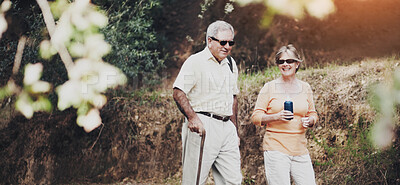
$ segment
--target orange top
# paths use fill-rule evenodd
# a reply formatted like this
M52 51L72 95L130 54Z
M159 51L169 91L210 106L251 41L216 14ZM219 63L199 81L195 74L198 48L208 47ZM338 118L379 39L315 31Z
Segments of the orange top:
M306 116L313 117L315 121L314 124L318 121L318 117L313 100L313 94L310 85L304 81L300 81L302 90L297 93L289 95L293 104L294 118L288 122L282 121L275 121L269 122L266 126L266 130L263 142L263 150L278 151L293 156L303 155L309 153L306 147L307 141L305 137L306 128L302 127L301 118ZM261 126L261 121L264 114L274 114L284 110L284 102L286 101L288 94L280 91L276 89L278 81L274 80L273 81L266 83L259 93L254 111L251 117L251 121L256 125Z

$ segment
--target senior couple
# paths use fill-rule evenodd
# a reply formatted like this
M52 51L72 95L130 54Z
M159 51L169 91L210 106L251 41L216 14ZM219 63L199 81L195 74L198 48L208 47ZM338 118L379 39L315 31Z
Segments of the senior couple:
M190 56L184 63L173 85L173 97L179 109L185 116L185 121L182 128L182 159L183 169L182 184L186 185L195 184L205 184L210 170L212 171L215 184L233 184L237 185L242 183L242 177L241 173L237 113L238 102L237 97L239 91L237 83L238 71L235 61L229 55L235 44L233 27L229 23L222 21L216 21L209 25L206 34L206 47L201 51ZM297 51L293 45L288 45L280 48L275 57L275 61L281 73L280 77L265 84L260 90L251 119L253 123L266 129L263 144L266 180L269 185L290 185L291 179L297 184L316 184L314 172L309 154L306 145L305 133L308 128L314 126L318 119L313 100L313 94L309 84L296 78L296 73L302 61ZM293 103L293 111L284 109L284 102L289 100Z

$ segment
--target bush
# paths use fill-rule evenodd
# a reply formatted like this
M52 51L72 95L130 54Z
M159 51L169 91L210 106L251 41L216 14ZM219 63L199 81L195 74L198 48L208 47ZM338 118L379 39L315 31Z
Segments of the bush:
M164 67L164 59L160 58L160 55L156 48L158 44L157 35L152 27L153 21L151 16L151 12L155 7L159 6L159 0L131 1L127 0L121 1L104 0L95 2L94 3L104 7L107 11L109 18L109 24L102 31L105 35L106 39L112 46L112 52L104 59L107 61L118 67L127 75L130 80L130 84L137 88L144 86L142 85L154 84L160 76L156 75L158 71Z

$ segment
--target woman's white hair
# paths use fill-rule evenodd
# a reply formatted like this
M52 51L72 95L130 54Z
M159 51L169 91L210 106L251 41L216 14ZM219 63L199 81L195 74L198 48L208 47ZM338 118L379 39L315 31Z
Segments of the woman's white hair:
M216 36L220 30L221 31L229 30L231 31L233 36L234 36L234 30L231 24L228 23L224 21L219 20L210 24L207 29L206 40L207 46L208 44L208 38L211 37L216 37Z

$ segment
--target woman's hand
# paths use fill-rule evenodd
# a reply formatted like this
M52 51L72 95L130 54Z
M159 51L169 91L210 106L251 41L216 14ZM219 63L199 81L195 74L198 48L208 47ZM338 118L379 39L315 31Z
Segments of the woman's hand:
M277 113L277 120L285 121L289 121L293 119L294 115L291 111L283 110L281 112Z
M304 128L311 127L314 125L314 119L311 117L302 117L301 119L302 125Z
M289 122L294 116L292 112L285 110L283 110L278 113L274 114L264 114L261 121L261 126L265 126L266 125L270 122L275 121L280 121Z

